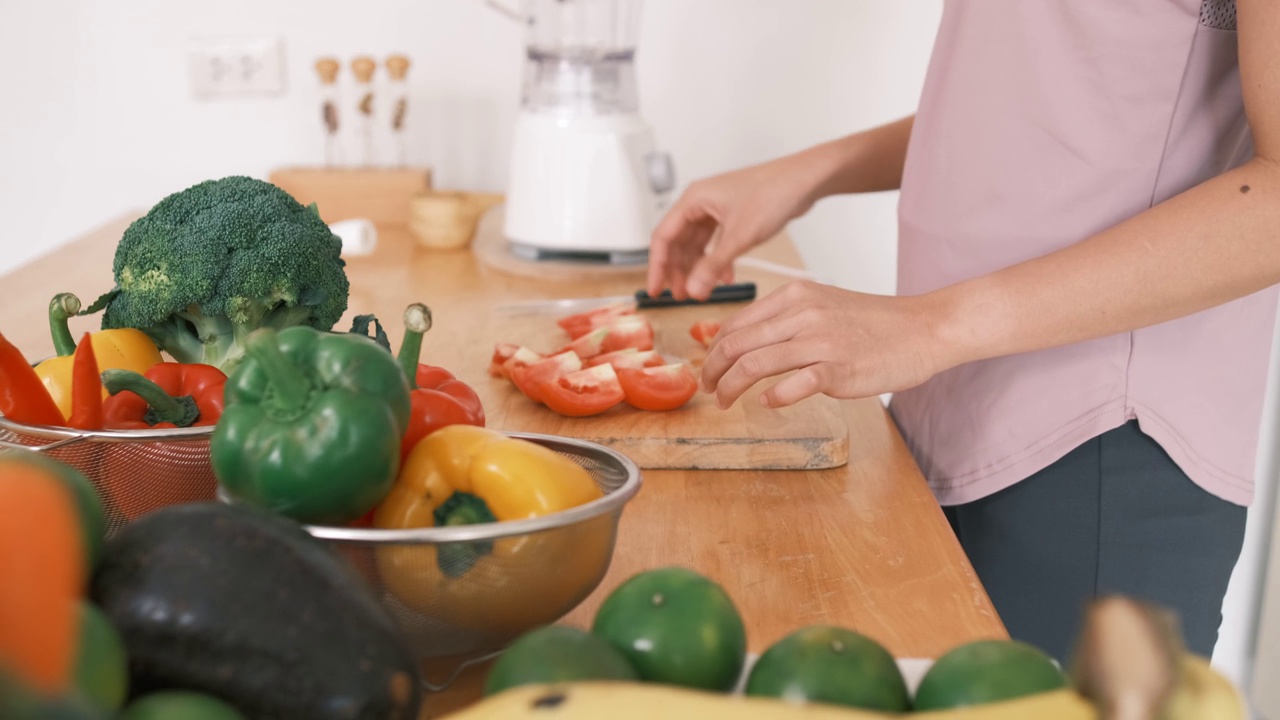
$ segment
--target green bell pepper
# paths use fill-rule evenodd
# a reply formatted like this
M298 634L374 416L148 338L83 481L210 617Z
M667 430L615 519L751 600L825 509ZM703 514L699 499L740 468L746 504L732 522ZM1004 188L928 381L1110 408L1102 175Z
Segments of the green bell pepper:
M225 408L211 441L212 465L220 484L235 500L256 505L308 524L347 524L377 506L394 482L398 471L400 442L409 420L410 400L408 385L393 356L369 338L351 334L331 334L302 325L278 331L258 329L246 340L246 355L225 386Z

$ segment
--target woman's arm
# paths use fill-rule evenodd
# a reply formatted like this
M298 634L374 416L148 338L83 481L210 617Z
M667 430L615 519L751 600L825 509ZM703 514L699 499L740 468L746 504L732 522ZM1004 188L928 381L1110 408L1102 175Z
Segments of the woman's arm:
M740 169L692 183L663 218L652 234L647 288L655 295L667 285L678 300L688 296L705 299L717 282L727 282L732 274L732 260L777 234L787 222L807 212L817 200L832 194L895 189L899 186L912 122L911 117L820 145L765 163Z
M809 283L788 285L726 321L704 364L703 383L725 407L760 379L798 369L765 392L760 401L771 406L788 405L818 392L838 397L862 397L909 388L946 369L970 361L1062 345L1135 329L1194 313L1280 283L1280 3L1270 0L1238 0L1239 60L1245 107L1255 143L1255 157L1240 167L1197 186L1114 227L1064 250L922 296L882 298Z
M812 201L833 195L895 190L900 188L907 147L914 120L914 115L819 145L797 154L816 171Z

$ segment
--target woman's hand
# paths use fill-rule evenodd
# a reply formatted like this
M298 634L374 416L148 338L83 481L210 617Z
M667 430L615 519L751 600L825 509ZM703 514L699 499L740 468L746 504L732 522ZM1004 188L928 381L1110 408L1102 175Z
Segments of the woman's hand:
M778 233L792 219L806 212L815 201L810 196L817 182L806 177L815 174L807 156L796 155L697 181L688 187L654 231L651 238L648 290L655 295L668 285L674 297L705 299L717 284L732 281L734 259Z
M938 321L934 303L926 297L898 297L863 294L807 281L789 283L725 321L710 348L701 373L704 389L715 394L718 406L726 409L758 381L795 370L761 394L760 402L769 407L782 407L819 393L838 398L861 398L914 387L949 366L934 329Z

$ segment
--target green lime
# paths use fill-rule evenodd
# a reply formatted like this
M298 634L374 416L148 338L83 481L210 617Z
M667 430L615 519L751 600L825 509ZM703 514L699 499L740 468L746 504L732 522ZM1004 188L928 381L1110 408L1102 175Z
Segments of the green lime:
M486 696L520 685L586 680L608 680L635 681L639 679L638 674L625 657L605 641L576 628L561 626L547 626L526 633L509 646L493 665L487 678L484 692Z
M962 645L950 651L933 664L922 679L915 697L915 708L920 711L944 709L985 704L1059 689L1067 686L1066 677L1047 654L1029 644L1008 640L985 640Z
M130 704L120 716L120 720L247 720L244 716L231 705L215 697L201 693L186 691L160 691L142 697Z
M74 674L76 687L84 697L100 708L113 711L118 710L124 705L128 688L128 672L126 651L120 635L107 617L98 607L87 601L81 601L79 641Z
M720 585L688 569L672 567L640 573L626 581L609 595L599 609L592 628L593 633L607 640L629 658L643 680L715 691L730 691L736 684L745 662L746 636L742 620L733 602Z
M751 670L746 687L746 695L775 697L795 701L823 703L890 712L902 712L911 709L907 687L893 656L876 642L860 634L842 628L826 626L812 626L796 631L772 645L763 653Z

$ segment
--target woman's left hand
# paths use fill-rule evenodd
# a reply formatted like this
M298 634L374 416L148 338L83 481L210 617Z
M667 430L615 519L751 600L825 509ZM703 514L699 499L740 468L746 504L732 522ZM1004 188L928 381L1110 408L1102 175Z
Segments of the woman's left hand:
M714 393L721 409L731 406L744 392L763 379L796 370L763 392L759 401L767 407L782 407L819 393L838 398L861 398L914 387L945 368L934 329L938 321L928 296L900 297L863 294L805 280L784 285L723 323L710 348L702 372L703 388Z

